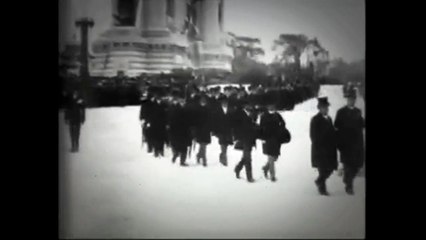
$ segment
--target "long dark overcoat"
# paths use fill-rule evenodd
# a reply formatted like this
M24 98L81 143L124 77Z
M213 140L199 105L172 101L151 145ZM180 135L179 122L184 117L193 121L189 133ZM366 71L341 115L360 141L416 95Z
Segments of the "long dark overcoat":
M80 97L76 98L70 97L67 101L65 112L65 120L69 122L69 124L74 125L79 125L85 122L85 106L84 102Z
M195 125L195 138L198 143L207 143L207 144L211 143L211 136L212 128L213 114L210 107L206 105L204 107L200 105L196 107L195 112L195 116L196 120Z
M364 160L364 141L363 130L365 126L365 122L362 116L360 109L356 108L342 107L344 108L339 109L337 113L334 125L337 130L337 146L340 152L341 160L342 163L358 168L363 166Z
M331 118L329 117L326 118L319 113L311 119L310 128L310 136L312 144L311 147L311 157L312 167L317 168L323 168L336 170L338 165L337 158L336 136L336 132L333 125Z
M170 106L168 119L169 129L169 136L170 145L174 148L179 151L186 151L187 147L191 146L192 140L190 128L191 127L190 114L187 108L183 107L179 105Z
M271 156L278 157L280 154L281 145L280 138L280 134L285 126L285 122L281 115L277 113L272 113L266 112L262 114L260 123L261 133L261 138L266 141L263 145L263 153Z
M253 116L249 116L245 111L241 109L237 109L234 113L233 120L234 136L237 141L236 146L237 150L239 145L242 146L246 146L251 148L255 146L257 137L259 136L258 127ZM238 149L241 150L243 149Z
M232 145L233 143L233 131L232 127L233 115L233 109L228 106L226 114L223 108L221 107L217 108L215 113L214 116L214 120L213 122L215 135L218 137L219 143L221 145Z

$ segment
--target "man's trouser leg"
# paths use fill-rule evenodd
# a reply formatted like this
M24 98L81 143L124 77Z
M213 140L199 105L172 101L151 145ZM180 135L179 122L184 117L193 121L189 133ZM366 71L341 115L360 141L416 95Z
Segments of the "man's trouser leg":
M182 165L186 164L187 150L186 148L180 152L180 164Z
M234 169L237 174L239 174L243 167L245 163L244 152L243 155L241 159L237 165L236 165L235 169Z
M351 188L353 187L353 183L354 179L356 176L359 170L359 168L353 167L346 164L344 166L344 171L343 182L345 183L346 187Z
M221 146L220 162L224 165L227 166L227 146L228 148L227 144L223 144L219 146Z
M175 162L178 157L178 152L176 148L175 146L174 148L173 144L171 147L173 155L172 159L172 163L176 163Z
M276 175L275 174L275 165L276 157L273 156L269 156L268 154L268 169L270 173L272 179L275 179Z
M332 169L324 168L318 168L319 175L317 180L319 185L319 188L321 192L325 192L327 191L326 186L326 181L329 177L331 174L333 170Z
M74 151L78 150L79 141L80 129L80 125L78 124L70 124L70 134L71 138L72 150Z
M206 149L207 143L200 143L199 154L199 158L203 159L202 160L203 165L206 166L207 164L206 153Z
M246 172L247 180L253 180L252 173L251 156L251 147L249 146L244 146L243 153L244 164Z

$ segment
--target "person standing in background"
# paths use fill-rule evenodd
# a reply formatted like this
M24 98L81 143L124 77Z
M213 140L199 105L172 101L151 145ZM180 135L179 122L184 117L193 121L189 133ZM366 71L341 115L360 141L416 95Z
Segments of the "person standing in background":
M80 135L81 125L83 125L85 121L85 104L83 100L77 90L73 90L72 95L68 99L66 106L65 113L65 121L69 126L71 141L72 146L71 148L71 152L79 152L79 141Z

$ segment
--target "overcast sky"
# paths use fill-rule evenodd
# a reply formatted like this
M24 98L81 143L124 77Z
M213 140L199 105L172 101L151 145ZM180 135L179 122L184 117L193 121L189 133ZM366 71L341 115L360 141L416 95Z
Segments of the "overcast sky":
M310 37L317 37L324 47L330 51L331 58L340 57L348 61L355 61L365 58L365 7L364 0L250 0L225 0L225 29L239 35L254 37L260 38L265 51L265 61L269 62L272 58L271 48L273 41L282 33L303 33Z

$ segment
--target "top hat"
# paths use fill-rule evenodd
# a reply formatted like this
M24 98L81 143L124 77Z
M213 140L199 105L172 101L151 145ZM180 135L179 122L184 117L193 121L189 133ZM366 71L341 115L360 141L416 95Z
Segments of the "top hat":
M328 101L328 97L318 97L318 106L329 106L330 104Z

